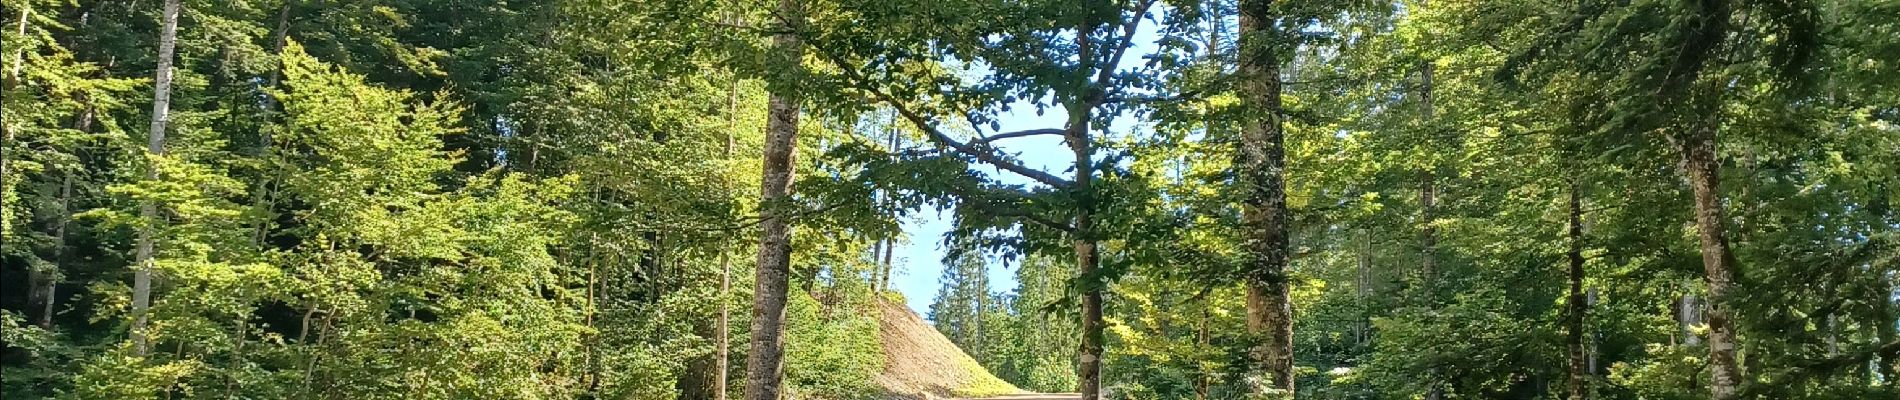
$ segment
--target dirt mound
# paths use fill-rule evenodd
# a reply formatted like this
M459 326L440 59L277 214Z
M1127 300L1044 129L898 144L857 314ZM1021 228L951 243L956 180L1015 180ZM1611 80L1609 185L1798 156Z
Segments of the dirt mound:
M913 399L963 397L977 397L1021 393L1020 389L996 377L901 302L880 300L880 333L886 356L884 369L877 378L877 382L893 399Z

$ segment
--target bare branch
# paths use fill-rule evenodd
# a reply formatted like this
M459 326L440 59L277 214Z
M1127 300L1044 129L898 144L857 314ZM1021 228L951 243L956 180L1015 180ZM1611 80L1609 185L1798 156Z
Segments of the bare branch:
M1066 131L1063 129L1047 128L1035 129L1002 133L981 138L978 143L991 143L999 140L1022 137L1041 135L1063 135Z

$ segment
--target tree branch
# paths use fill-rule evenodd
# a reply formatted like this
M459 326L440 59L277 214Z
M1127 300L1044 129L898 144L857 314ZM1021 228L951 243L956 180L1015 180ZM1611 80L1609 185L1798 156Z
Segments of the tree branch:
M1112 77L1127 49L1131 46L1140 24L1144 20L1148 10L1158 1L1154 0L1143 0L1136 7L1133 17L1122 25L1122 36L1119 40L1114 52L1098 72L1095 85L1099 88L1108 86ZM1098 104L1104 99L1093 99L1093 102Z
M1067 233L1075 233L1075 228L1063 222L1052 220L1047 218L1033 213L1023 212L1019 209L1013 208L1005 209L991 209L987 210L995 215L1007 217L1015 217Z
M891 95L873 87L865 76L855 68L834 55L817 46L809 46L824 59L834 65L845 75L851 87L870 94L879 101L891 106L901 116L926 134L931 140L984 162L1053 187L1066 188L1070 186L1070 182L1046 172L1025 166L998 152L985 141L970 143L958 141L937 128L933 120L912 109Z
M1005 139L1041 135L1063 135L1066 130L1053 128L1044 128L1042 129L1035 129L1002 133L981 138L977 143L989 143Z

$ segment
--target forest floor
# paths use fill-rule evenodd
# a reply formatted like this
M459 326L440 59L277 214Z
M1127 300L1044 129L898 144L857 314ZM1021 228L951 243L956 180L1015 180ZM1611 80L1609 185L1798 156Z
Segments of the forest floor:
M1075 393L1060 393L1042 394L1026 393L1024 394L1017 394L980 398L967 400L1081 400L1080 394Z

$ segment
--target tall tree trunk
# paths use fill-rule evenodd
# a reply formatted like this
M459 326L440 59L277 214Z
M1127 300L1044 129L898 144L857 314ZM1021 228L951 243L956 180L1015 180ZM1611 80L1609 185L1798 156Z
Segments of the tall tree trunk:
M1078 278L1090 280L1082 294L1082 314L1081 326L1082 332L1079 351L1078 381L1080 388L1081 398L1085 400L1097 400L1102 399L1100 376L1104 336L1103 331L1103 290L1096 286L1105 285L1099 278L1092 278L1097 274L1099 253L1095 242L1087 239L1075 239L1074 244L1078 266ZM1078 231L1084 226L1093 225L1086 213L1076 219Z
M720 250L720 268L719 304L714 343L715 347L713 356L715 361L713 383L713 400L726 400L727 396L730 349L729 333L731 280L731 248ZM728 162L733 160L735 145L738 79L736 77L729 83L728 94L727 127L722 155ZM731 174L721 174L728 198L733 197L734 191L731 179L727 178Z
M883 259L881 263L881 268L880 279L877 285L880 289L886 291L890 290L890 280L893 273L893 255L895 248L895 238L887 239L882 246L884 246Z
M889 281L891 277L894 246L896 237L884 239L875 244L880 251L874 255L873 262L877 264L874 268L875 272L872 283L874 294L880 294L884 291L889 290ZM896 152L899 142L898 130L890 128L888 134L887 149ZM884 199L887 206L895 205L895 200L890 192L885 192ZM876 257L881 256L881 260Z
M1439 189L1434 163L1429 163L1421 172L1419 196L1421 230L1420 235L1421 256L1419 297L1425 307L1436 308L1438 286L1437 233L1435 224ZM1421 117L1426 129L1425 142L1428 152L1436 152L1439 134L1435 122L1435 64L1433 60L1427 59L1419 62L1420 84L1418 95ZM1432 368L1428 372L1426 400L1439 400L1445 398L1444 389L1437 368ZM1421 0L1419 6L1424 7L1426 2Z
M1370 309L1369 304L1373 291L1373 279L1372 268L1373 256L1372 239L1369 229L1359 228L1358 233L1360 243L1357 257L1356 298L1362 306L1362 316L1354 323L1356 344L1363 346L1370 342Z
M1103 303L1106 280L1099 275L1099 249L1094 234L1092 180L1093 170L1092 159L1093 149L1088 127L1092 106L1084 105L1073 110L1066 138L1075 156L1074 190L1079 196L1073 243L1077 264L1077 278L1083 280L1080 327L1082 331L1079 347L1078 381L1082 398L1086 400L1102 399L1100 378L1104 337ZM1084 29L1082 36L1087 36L1089 29Z
M36 289L42 308L38 325L43 329L51 329L57 301L57 285L59 281L59 271L63 271L69 252L66 239L68 226L72 217L71 204L74 176L79 172L70 169L63 174L60 192L60 216L54 228L54 242L53 273L40 276L40 287Z
M1243 80L1240 87L1243 105L1251 117L1244 124L1239 150L1242 184L1249 190L1241 210L1252 272L1247 284L1248 331L1264 340L1254 356L1275 389L1284 390L1290 396L1294 389L1294 371L1290 299L1286 275L1288 238L1284 167L1285 163L1284 136L1281 121L1280 53L1275 44L1276 17L1270 0L1247 0L1241 2L1239 16L1241 47L1238 69Z
M169 122L170 97L173 73L173 56L175 48L178 17L181 8L180 0L165 0L163 9L152 113L148 142L148 151L153 155L163 155L166 128ZM153 228L147 224L138 230L134 263L135 267L132 307L133 320L130 331L135 354L142 356L149 351L149 339L146 331L151 298L154 263L152 259L154 250ZM149 199L141 203L141 218L148 224L156 224L158 217L157 205ZM160 179L154 165L148 169L146 176L148 180Z
M1716 149L1716 136L1712 126L1703 126L1676 140L1693 193L1696 223L1705 271L1705 279L1709 301L1705 316L1708 327L1709 366L1711 371L1711 398L1715 400L1730 400L1738 397L1743 372L1737 362L1735 355L1738 339L1726 299L1735 288L1736 261L1730 249L1724 228L1725 223L1718 185Z
M1722 117L1722 80L1704 79L1704 70L1717 55L1728 35L1733 12L1729 0L1693 0L1684 2L1695 15L1687 21L1675 25L1680 43L1671 45L1677 53L1658 91L1668 95L1665 106L1684 110L1678 124L1663 136L1676 147L1693 193L1695 220L1705 272L1707 309L1705 316L1709 332L1708 338L1711 400L1729 400L1737 398L1744 373L1736 358L1738 338L1727 304L1732 293L1736 293L1737 262L1729 246L1719 183L1717 146L1719 125Z
M18 85L23 71L24 63L24 54L26 49L22 48L15 50L11 62L9 73L10 85ZM31 11L30 4L22 4L19 13L19 17L16 23L16 35L23 37L25 36L31 15Z
M253 186L254 206L266 216L255 222L253 229L253 244L262 246L268 238L271 225L270 209L274 207L270 191L271 171L266 171L258 177ZM275 89L280 85L283 66L281 59L288 40L289 21L293 0L284 0L280 8L273 37L273 54L279 57L279 64L268 72L265 84L266 89ZM267 127L260 130L259 154L264 157L267 163L274 154L274 144L273 129ZM277 100L274 94L266 93L263 97L265 113L276 112Z
M1101 390L1101 367L1104 344L1103 293L1107 284L1105 279L1099 275L1099 247L1094 233L1093 144L1090 135L1093 111L1103 94L1102 88L1090 88L1081 94L1079 101L1069 105L1069 120L1063 135L1074 156L1072 196L1076 198L1076 212L1072 242L1077 264L1077 278L1083 283L1081 298L1081 336L1078 347L1078 381L1081 398L1085 400L1098 400L1103 398ZM1101 68L1114 69L1114 65L1095 65L1093 38L1099 23L1092 12L1078 24L1075 39L1078 55L1084 69ZM1096 2L1089 7L1102 7L1107 2Z
M878 293L880 289L878 285L881 279L881 266L879 263L882 258L882 254L884 249L884 239L876 239L873 243L872 253L870 258L871 266L869 281L872 293ZM874 195L874 201L881 203L881 199Z
M1588 342L1586 352L1587 361L1586 368L1586 374L1593 377L1599 372L1599 356L1600 337L1595 331L1587 332L1588 336ZM1594 309L1599 303L1599 292L1598 288L1592 287L1586 290L1586 300L1585 304L1587 308Z
M1572 178L1568 202L1568 234L1569 248L1566 254L1568 261L1568 292L1566 320L1569 367L1569 379L1567 390L1569 400L1587 400L1587 365L1584 340L1584 324L1587 311L1587 300L1583 288L1584 273L1583 240L1581 200L1581 183Z
M1202 305L1197 328L1197 341L1200 351L1205 351L1211 347L1210 313L1211 305ZM1208 400L1212 381L1212 369L1205 366L1198 367L1194 388L1196 400Z
M985 356L985 338L983 334L987 310L989 305L987 264L979 264L977 271L976 281L977 295L972 334L972 357L981 362L989 360Z
M760 246L755 276L756 280L751 331L751 349L748 355L746 395L749 400L777 400L782 397L783 359L786 310L790 270L791 228L788 218L791 214L786 208L792 189L800 100L796 93L792 93L783 85L773 85L769 100L769 111L764 149ZM796 34L787 32L775 34L773 54L782 68L800 68L803 50L801 41ZM791 29L797 29L803 18L802 4L797 0L779 0L777 6L779 19L788 23Z
M18 180L10 176L11 171L11 159L15 152L7 149L15 143L15 128L11 126L10 120L0 121L0 193L12 193ZM21 74L23 69L25 48L14 49L8 75L4 82L4 89L10 90L21 84ZM21 37L25 36L31 14L30 4L23 4L20 11L17 23L17 35ZM12 227L11 213L0 209L0 231L5 231Z
M585 324L589 329L586 359L586 371L587 393L589 398L599 398L601 382L600 378L602 367L600 348L602 347L600 334L596 326L599 311L600 279L598 268L600 262L595 253L599 246L597 236L590 233L587 260L588 272L586 293L587 309L585 317ZM594 201L599 202L598 191L595 191Z
M713 361L712 398L716 400L723 400L727 399L729 360L730 356L729 329L729 298L731 287L730 271L731 267L730 252L722 251L721 256L721 276L719 292L719 306L715 332Z
M1878 281L1880 282L1878 296L1872 299L1877 320L1873 322L1877 343L1891 343L1896 337L1896 324L1900 322L1895 314L1893 306L1894 283L1889 276L1881 276ZM1882 354L1875 368L1886 386L1891 387L1897 381L1895 365L1898 363L1891 357Z

